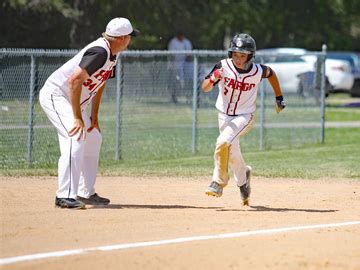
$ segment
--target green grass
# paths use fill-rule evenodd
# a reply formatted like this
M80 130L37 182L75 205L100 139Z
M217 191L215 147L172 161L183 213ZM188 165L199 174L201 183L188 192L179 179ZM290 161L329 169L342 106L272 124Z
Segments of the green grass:
M292 178L313 179L325 177L336 178L349 178L360 179L359 156L360 158L360 134L359 129L353 128L345 129L326 129L326 133L327 139L325 145L313 145L290 149L259 151L243 151L244 158L254 169L254 175L268 177L281 177ZM105 164L101 161L100 172L101 175L123 176L174 176L193 177L207 175L211 177L213 166L212 154L206 155L188 155L183 157L163 158L152 159L137 161L138 160L120 161L109 160ZM13 170L7 171L6 175L56 175L56 169L54 165L53 168L41 169L43 168L20 170ZM246 144L246 139L244 139L242 144Z
M150 109L144 105L133 107L131 103L121 109L124 116L122 124L122 160L118 161L114 160L114 152L115 122L116 114L115 106L104 106L102 114L107 116L101 118L101 125L103 132L103 143L102 147L99 174L104 175L115 175L138 176L150 175L163 176L179 176L194 177L204 175L211 177L213 166L213 152L216 138L218 134L217 128L216 111L212 106L208 108L200 108L198 116L198 154L191 154L191 126L192 112L190 106L175 106L171 107L152 104ZM318 128L303 128L281 129L273 128L267 130L266 151L259 151L259 129L255 128L241 140L241 146L245 161L253 167L255 175L267 177L283 177L313 179L324 177L339 177L360 179L360 128L328 128L325 132L325 145L319 144L320 136ZM27 131L22 129L1 131L0 175L56 175L57 160L59 152L55 129L41 128L35 130L33 155L35 162L30 170L26 164L26 145ZM275 115L273 108L269 102L267 113L268 120L273 123L312 121L318 121L319 110L313 107L289 107L286 113ZM334 99L326 109L326 121L360 121L360 110L355 108L346 108L341 106L341 101ZM37 123L48 125L47 119L43 117L37 117ZM12 138L18 138L16 145L10 143ZM26 123L26 119L21 119L18 124ZM48 156L43 156L44 147ZM41 115L39 108L34 109Z
M246 161L253 166L255 175L270 177L281 177L302 178L311 179L325 177L336 177L355 178L360 179L359 156L360 158L360 134L359 129L351 128L347 129L326 129L327 139L325 145L313 145L304 147L289 149L262 151L242 151ZM207 155L198 155L182 158L150 160L139 162L115 162L106 166L101 168L101 173L105 175L148 175L171 176L195 176L206 175L211 176L213 163L212 154ZM246 139L244 139L242 144L246 144Z
M343 122L350 121L360 121L360 110L352 108L346 107L346 104L348 104L356 102L360 103L360 99L358 98L352 98L347 94L342 93L338 93L336 94L331 94L326 100L327 105L326 112L326 120L329 121L339 121Z
M342 122L353 121L360 121L360 112L359 108L358 110L350 108L340 110L337 108L331 108L331 107L327 109L326 118L327 121L338 121Z

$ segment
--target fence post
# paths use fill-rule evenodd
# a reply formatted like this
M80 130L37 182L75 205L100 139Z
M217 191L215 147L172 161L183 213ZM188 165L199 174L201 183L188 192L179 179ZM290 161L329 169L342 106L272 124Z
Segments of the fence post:
M118 62L117 61L116 74L116 139L115 156L115 160L120 160L121 158L121 123L122 125L121 116L121 109L123 90L123 67L122 58L120 55Z
M260 88L260 144L259 148L260 150L264 150L265 148L265 82L263 79L262 81L259 88ZM264 64L264 60L262 56L261 61L261 63Z
M192 152L194 155L197 151L197 118L198 98L198 57L195 53L194 55L194 59L193 76L193 114L192 133Z
M324 144L325 140L325 103L326 89L325 91L326 83L325 64L326 58L326 54L327 48L326 44L323 44L322 46L321 65L321 82L320 86L321 94L321 144Z
M28 140L27 147L28 153L27 158L28 166L32 168L32 159L33 139L33 120L34 100L36 84L36 69L35 56L31 54L30 75L30 81L29 88L30 86L29 100L28 121Z

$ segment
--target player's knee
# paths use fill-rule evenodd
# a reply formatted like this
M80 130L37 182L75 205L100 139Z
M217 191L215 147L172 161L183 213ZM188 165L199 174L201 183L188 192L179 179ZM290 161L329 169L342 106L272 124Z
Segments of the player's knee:
M94 129L90 131L92 132L87 133L87 137L86 139L95 143L101 143L102 141L102 135L95 127Z
M222 155L229 155L229 152L231 144L227 142L222 141L218 141L216 144L215 152L215 156Z
M96 140L99 141L100 144L102 141L102 134L98 131L96 136Z
M229 142L221 140L218 140L216 143L216 149L219 149L217 150L221 149L230 148L231 144Z

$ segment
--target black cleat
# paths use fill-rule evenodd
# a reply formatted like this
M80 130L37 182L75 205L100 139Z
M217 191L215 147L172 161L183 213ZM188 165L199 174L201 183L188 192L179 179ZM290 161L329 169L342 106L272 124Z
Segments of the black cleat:
M240 191L240 195L244 206L248 206L249 204L249 199L251 191L250 181L251 179L251 172L252 168L250 166L246 166L246 180L245 184L239 187Z
M88 198L84 198L84 197L77 196L77 199L83 203L89 205L108 205L110 202L110 200L106 198L102 197L101 197L96 193L93 194L93 195Z
M81 209L85 209L85 204L82 202L78 200L71 198L57 198L56 196L55 203L55 207L66 208Z

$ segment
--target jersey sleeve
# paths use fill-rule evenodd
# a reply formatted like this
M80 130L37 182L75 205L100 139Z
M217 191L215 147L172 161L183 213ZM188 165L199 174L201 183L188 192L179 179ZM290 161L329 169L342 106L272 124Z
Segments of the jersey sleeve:
M222 66L221 61L217 63L216 63L212 70L205 76L205 79L208 79L211 75L216 69L220 69ZM220 80L217 80L213 85L215 86Z
M208 79L211 75L216 69L220 69L222 66L221 62L217 62L219 63L216 63L212 70L205 76L205 79Z
M90 76L93 74L104 65L108 57L106 49L102 47L98 46L94 47L92 47L86 50L79 64L80 67L85 69Z
M263 71L262 74L262 78L268 78L273 74L273 70L268 66L261 64L259 65L261 66ZM268 70L269 70L269 74L270 75L266 76Z

